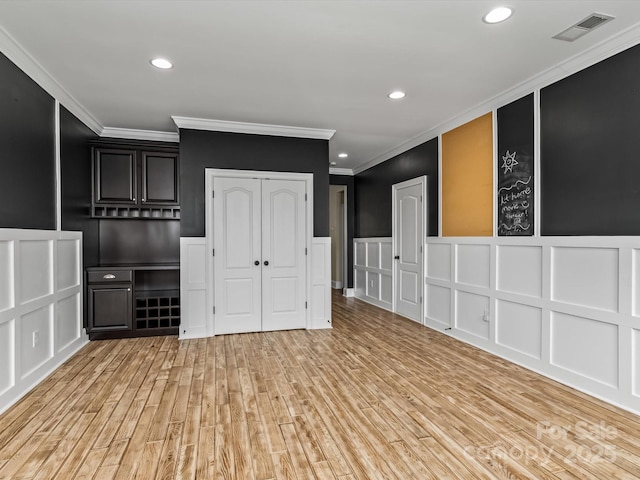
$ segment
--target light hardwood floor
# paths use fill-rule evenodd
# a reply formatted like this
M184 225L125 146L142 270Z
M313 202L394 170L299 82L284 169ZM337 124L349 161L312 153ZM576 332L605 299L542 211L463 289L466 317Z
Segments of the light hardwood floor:
M0 418L0 478L21 479L227 478L232 479L475 479L504 478L613 479L640 478L640 418L412 322L356 300L334 295L333 330L276 332L225 336L180 342L174 337L163 337L92 342Z

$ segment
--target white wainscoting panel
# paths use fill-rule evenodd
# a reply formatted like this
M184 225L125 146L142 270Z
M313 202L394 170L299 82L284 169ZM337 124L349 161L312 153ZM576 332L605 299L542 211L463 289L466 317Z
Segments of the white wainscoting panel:
M78 232L8 229L0 229L0 413L8 408L88 342L88 337L83 329L82 234Z
M426 264L425 275L430 278L445 280L451 280L451 245L447 244L436 244L428 243L426 246Z
M213 329L208 326L207 303L207 276L206 272L207 258L206 237L180 237L180 273L181 323L179 333L179 339L194 338L202 338L213 334Z
M640 414L640 285L640 237L455 237L443 238L429 237L426 242L425 307L425 325L452 336L611 403ZM487 312L488 323L482 319Z
M551 284L551 299L563 302L618 312L618 266L619 262L617 249L608 248L560 247L551 247L551 269L552 273Z
M497 300L496 313L496 342L501 345L520 353L527 355L539 360L542 354L542 309L504 300Z
M14 277L13 255L13 248L14 242L4 240L6 241L0 241L0 312L12 307L15 299L14 292L15 285L13 281Z
M632 373L633 377L632 384L632 392L635 397L640 397L640 330L636 329L632 329Z
M551 364L555 365L586 377L606 384L613 387L618 387L618 326L595 320L552 311L551 316Z
M354 267L355 270L354 275L355 284L354 289L354 293L356 298L362 298L366 297L367 279L366 281L367 273L364 269Z
M311 252L311 281L310 318L309 329L314 329L331 328L332 317L331 316L331 237L314 237L312 241Z
M380 242L371 242L366 244L367 262L366 266L373 269L381 269L380 260L380 254L381 250L380 246Z
M11 319L0 324L0 396L4 396L15 384L15 365L16 361L15 356L15 320Z
M633 294L632 299L632 314L638 318L640 315L640 249L632 249L632 277L631 286ZM0 304L1 306L1 299Z
M356 260L354 267L355 297L388 310L393 310L393 274L392 270L393 266L392 239L388 237L378 237L374 238L362 238L354 239L354 248Z
M355 266L366 266L366 262L367 242L355 242Z
M439 323L446 327L451 327L451 288L428 284L426 287L426 299L427 317L434 321Z
M383 271L392 271L393 261L392 243L388 242L382 242L379 244L380 252L380 269Z
M33 300L49 295L53 294L53 240L24 240L20 242L20 249L19 260L21 271L20 280L21 290L20 303L24 304Z
M488 288L490 282L491 250L489 245L468 245L462 244L457 246L456 251L456 281L459 283Z
M500 245L497 248L497 289L501 291L508 292L536 297L542 297L542 247L536 246Z
M455 324L458 329L484 339L488 339L490 334L489 322L483 320L484 314L489 312L489 297L461 291L456 291L456 320Z
M57 347L58 353L66 348L78 339L79 332L76 325L66 320L69 318L82 318L82 293L77 293L59 301L55 321L54 331L56 336L54 343Z

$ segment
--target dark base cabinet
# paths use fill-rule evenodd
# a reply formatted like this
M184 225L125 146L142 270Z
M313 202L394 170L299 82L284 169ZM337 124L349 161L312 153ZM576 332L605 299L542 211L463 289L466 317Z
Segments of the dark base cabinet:
M88 286L88 306L89 310L92 314L90 317L90 328L92 332L127 330L131 330L132 298L132 291L131 284L124 284L122 285L114 284L109 286L101 285L92 285Z
M180 321L179 274L179 266L172 265L143 265L87 268L88 333L91 340L162 335L178 335Z

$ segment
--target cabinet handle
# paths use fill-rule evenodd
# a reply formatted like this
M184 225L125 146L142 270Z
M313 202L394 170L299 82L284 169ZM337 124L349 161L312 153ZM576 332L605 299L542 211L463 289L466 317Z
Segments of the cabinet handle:
M130 292L131 290L131 288L127 288L127 291Z
M134 196L132 200L134 203L136 200L136 199Z
M258 266L260 263L257 259L254 263L255 266Z
M267 266L269 265L269 261L264 261L264 265Z
M142 200L143 203L147 201L146 200L144 197Z
M111 274L105 274L103 277L103 279L114 279L116 278L115 275Z

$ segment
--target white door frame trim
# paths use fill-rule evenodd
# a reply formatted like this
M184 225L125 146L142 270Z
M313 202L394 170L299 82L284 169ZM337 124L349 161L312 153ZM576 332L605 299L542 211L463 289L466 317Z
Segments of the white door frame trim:
M397 243L398 237L396 229L396 200L397 190L403 188L415 185L421 185L422 203L422 220L420 262L420 293L422 300L420 310L420 324L424 325L425 319L425 309L426 301L424 297L425 285L425 270L424 266L427 220L427 176L423 175L412 179L397 183L392 186L392 250L394 258L397 254ZM392 311L396 314L397 269L396 259L392 259Z
M206 332L207 336L214 336L214 316L213 312L214 302L214 259L213 250L214 246L213 233L214 224L211 220L213 216L213 183L215 177L268 179L283 180L294 180L305 181L306 187L306 224L305 228L306 268L305 288L307 305L305 312L305 320L306 326L309 330L311 318L310 314L311 308L309 304L311 297L311 245L313 237L313 173L279 172L225 169L205 168L205 229L207 254L206 277L206 295L207 311Z

